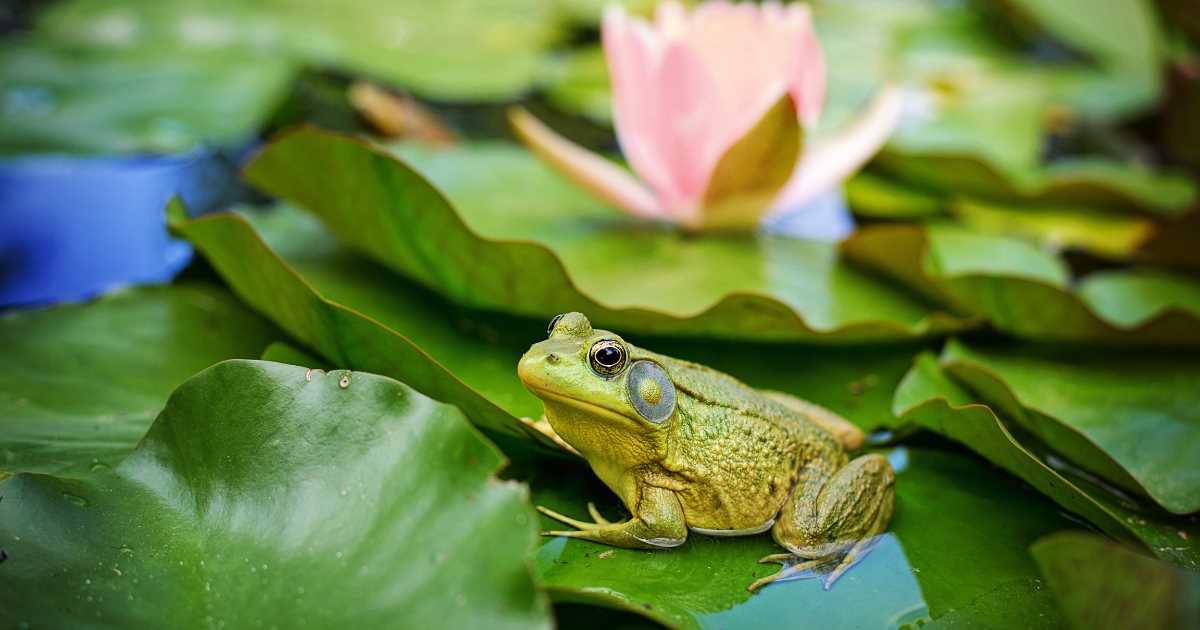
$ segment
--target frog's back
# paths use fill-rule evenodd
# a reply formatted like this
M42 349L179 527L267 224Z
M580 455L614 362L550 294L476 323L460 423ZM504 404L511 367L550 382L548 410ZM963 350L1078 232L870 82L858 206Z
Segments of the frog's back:
M769 524L787 497L795 481L799 466L813 457L828 456L831 449L841 453L833 437L820 428L804 420L784 405L728 375L704 366L655 354L654 359L666 367L677 389L679 416L668 446L664 468L687 481L678 493L687 515L689 526L714 530L751 530Z

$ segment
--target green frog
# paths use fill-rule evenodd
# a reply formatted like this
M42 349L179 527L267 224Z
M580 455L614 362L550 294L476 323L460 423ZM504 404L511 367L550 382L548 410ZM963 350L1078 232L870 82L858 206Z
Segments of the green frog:
M894 471L885 457L870 453L851 460L846 452L861 447L865 436L856 426L825 408L778 392L758 390L714 369L640 349L610 331L596 330L582 313L566 313L552 319L546 340L534 344L520 360L517 371L524 385L544 402L545 418L527 422L588 462L595 474L620 498L632 516L623 522L609 522L589 502L588 510L594 522L580 521L539 506L539 511L575 530L542 532L626 548L659 549L681 546L690 532L713 536L755 535L770 530L775 541L788 552L765 556L759 562L782 564L780 571L748 585L752 592L765 585L822 566L832 566L823 583L826 590L869 550L871 541L886 530L894 508Z

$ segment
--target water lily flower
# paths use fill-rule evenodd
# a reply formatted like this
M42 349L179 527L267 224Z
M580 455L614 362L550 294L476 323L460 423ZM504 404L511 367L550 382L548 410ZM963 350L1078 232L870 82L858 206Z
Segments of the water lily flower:
M806 4L707 2L690 13L676 0L659 4L653 22L629 16L617 6L607 9L602 26L602 39L613 91L614 125L623 154L637 177L621 166L558 135L526 111L514 108L510 121L525 143L554 168L604 201L636 216L674 223L688 230L753 229L765 218L806 211L861 166L882 146L900 118L901 100L898 89L885 84L855 121L826 137L809 137L821 115L826 90L825 59ZM811 227L809 237L840 238L853 225L843 206L837 211L845 215L836 228Z

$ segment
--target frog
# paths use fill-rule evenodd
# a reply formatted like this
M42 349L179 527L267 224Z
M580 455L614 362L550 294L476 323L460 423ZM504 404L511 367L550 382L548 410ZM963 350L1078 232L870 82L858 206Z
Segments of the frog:
M870 551L873 542L887 530L895 505L895 473L887 458L876 452L849 457L864 444L864 432L844 417L820 405L776 391L756 389L717 369L641 349L611 331L595 329L584 313L570 312L552 318L545 339L533 344L517 363L518 379L543 404L544 416L523 421L587 462L594 474L619 498L631 516L623 521L609 521L589 501L587 508L592 521L579 520L539 505L539 512L571 529L544 531L543 535L569 537L622 548L661 550L682 546L690 533L711 536L750 536L769 532L784 552L764 556L759 563L782 565L775 573L749 583L751 593L775 581L822 572L825 591Z

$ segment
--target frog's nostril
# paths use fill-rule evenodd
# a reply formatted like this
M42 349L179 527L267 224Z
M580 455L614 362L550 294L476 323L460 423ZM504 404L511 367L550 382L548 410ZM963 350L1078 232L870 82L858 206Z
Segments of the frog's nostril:
M551 364L555 364L559 362L560 356L554 353L550 353L546 355L546 361Z

